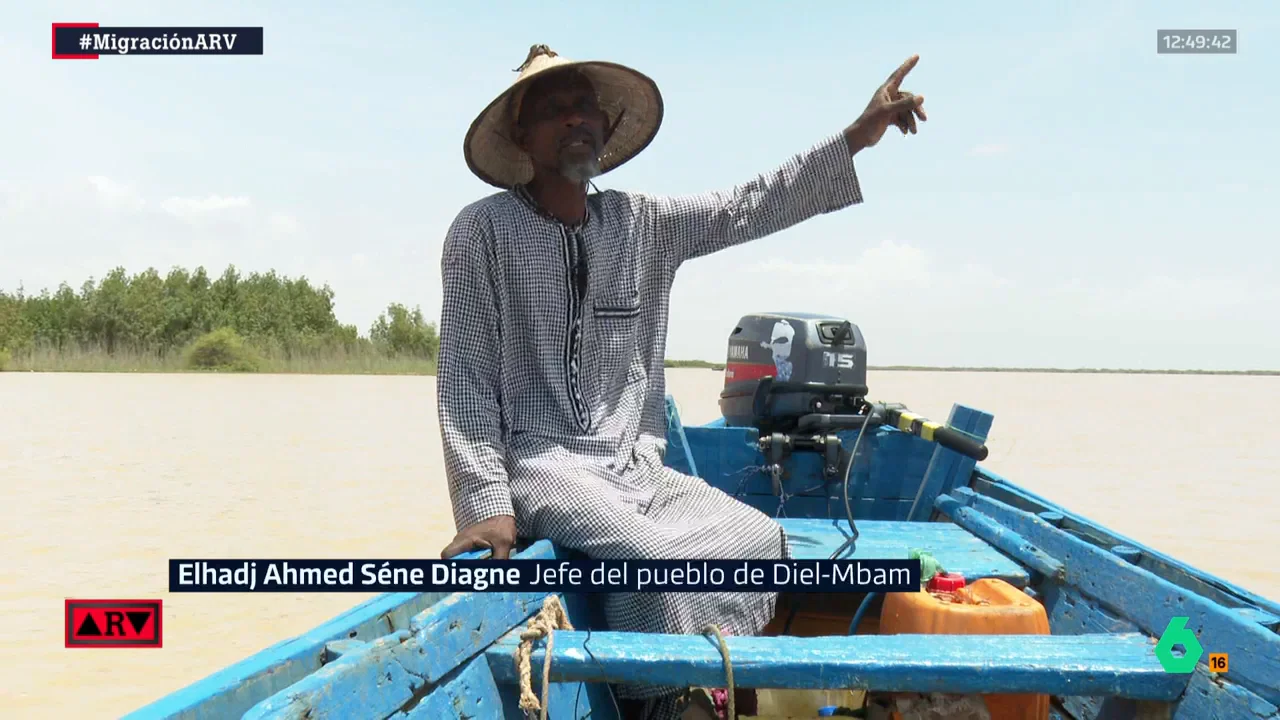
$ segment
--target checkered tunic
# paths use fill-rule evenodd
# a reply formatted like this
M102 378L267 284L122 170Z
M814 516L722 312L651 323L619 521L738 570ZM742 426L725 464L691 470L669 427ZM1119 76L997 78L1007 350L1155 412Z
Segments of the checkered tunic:
M861 202L860 188L845 141L838 133L764 174L727 191L669 198L609 190L589 195L586 220L573 227L544 214L522 187L488 196L464 208L450 227L442 252L443 303L438 370L439 411L453 512L459 530L496 515L514 515L520 536L547 539L597 558L790 558L786 536L774 520L699 480L663 466L666 427L664 363L670 291L677 268L685 261L780 231L811 217ZM715 594L616 594L606 598L606 618L614 630L694 634L711 621L732 634L756 634L773 617L775 595L756 593ZM629 688L623 694L649 696L671 690Z

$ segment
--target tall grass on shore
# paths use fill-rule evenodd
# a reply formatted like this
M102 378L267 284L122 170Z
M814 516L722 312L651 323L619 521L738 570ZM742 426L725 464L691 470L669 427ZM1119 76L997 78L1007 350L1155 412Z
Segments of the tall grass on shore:
M34 347L16 354L9 353L7 364L4 353L0 353L0 371L164 373L222 371L237 371L233 368L207 368L190 365L186 353L178 352L161 353L121 347L110 353L100 347L82 347L70 348ZM421 375L435 374L435 360L403 356L392 356L376 351L335 349L324 353L284 355L277 353L258 353L259 362L253 368L240 371L267 373Z
M46 290L37 295L0 292L0 370L21 371L138 372L226 371L231 372L425 374L434 373L439 338L434 324L426 322L420 310L392 302L363 336L355 326L340 324L333 312L333 292L328 286L314 287L305 278L291 279L269 272L242 276L231 266L217 279L212 281L202 267L192 272L176 267L163 278L154 268L130 277L122 267L114 269L98 282L86 281L77 292L64 282L54 294Z

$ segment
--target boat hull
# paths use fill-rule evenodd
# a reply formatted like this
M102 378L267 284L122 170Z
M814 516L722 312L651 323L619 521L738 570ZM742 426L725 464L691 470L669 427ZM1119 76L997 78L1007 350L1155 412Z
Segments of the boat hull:
M795 598L780 598L779 616L762 637L727 639L737 687L870 690L875 692L1038 693L1053 696L1052 716L1080 720L1153 716L1192 720L1280 718L1280 604L1144 546L1012 483L960 454L891 427L866 431L867 461L856 463L849 485L861 489L851 501L860 534L854 557L905 558L911 549L929 549L946 568L971 578L1000 577L1043 603L1051 626L1049 637L875 635L876 598L857 634L847 632L865 596L843 595L806 599L815 611L800 619ZM297 638L289 639L126 716L131 719L374 717L378 718L519 717L514 651L519 631L547 597L539 592L381 595ZM667 465L699 477L780 520L800 557L825 557L848 536L842 484L824 481L822 456L797 453L789 458L781 497L770 474L741 472L767 465L755 430L717 423L685 428L669 400ZM641 682L723 685L723 657L706 638L609 632L596 595L562 596L574 630L555 633L548 707L553 718L617 717L608 683ZM1192 673L1165 673L1154 647L1174 617L1185 617L1204 652ZM984 440L993 418L980 410L956 405L947 424ZM543 539L521 548L518 558L567 558L575 556ZM1227 672L1210 671L1209 653L1229 656ZM533 664L541 669L546 645L534 647Z

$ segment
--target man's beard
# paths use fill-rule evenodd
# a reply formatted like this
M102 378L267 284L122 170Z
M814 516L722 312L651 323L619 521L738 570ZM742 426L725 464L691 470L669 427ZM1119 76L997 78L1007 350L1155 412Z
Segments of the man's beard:
M601 174L599 159L594 152L590 158L561 161L559 172L563 177L571 182L582 184Z

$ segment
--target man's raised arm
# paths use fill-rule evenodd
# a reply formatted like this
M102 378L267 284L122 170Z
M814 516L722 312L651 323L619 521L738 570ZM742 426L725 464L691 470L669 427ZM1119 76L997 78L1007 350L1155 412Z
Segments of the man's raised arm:
M514 514L506 469L500 398L501 324L495 279L496 267L487 225L470 207L455 219L444 242L442 257L443 298L437 376L439 414L447 476L458 534L441 555L446 558L471 549L492 548L494 558L505 559L515 541Z
M677 264L781 231L811 217L861 203L862 197L848 145L843 135L834 135L821 143L791 158L780 166L730 190L668 197L647 197L646 210L658 244Z
M864 111L851 125L771 171L726 191L671 197L645 197L645 212L661 252L665 251L675 264L781 231L811 217L841 209L863 201L852 159L859 151L877 144L890 124L907 134L917 132L917 118L924 122L923 97L899 90L900 83L919 60L915 55L899 66L877 90Z

